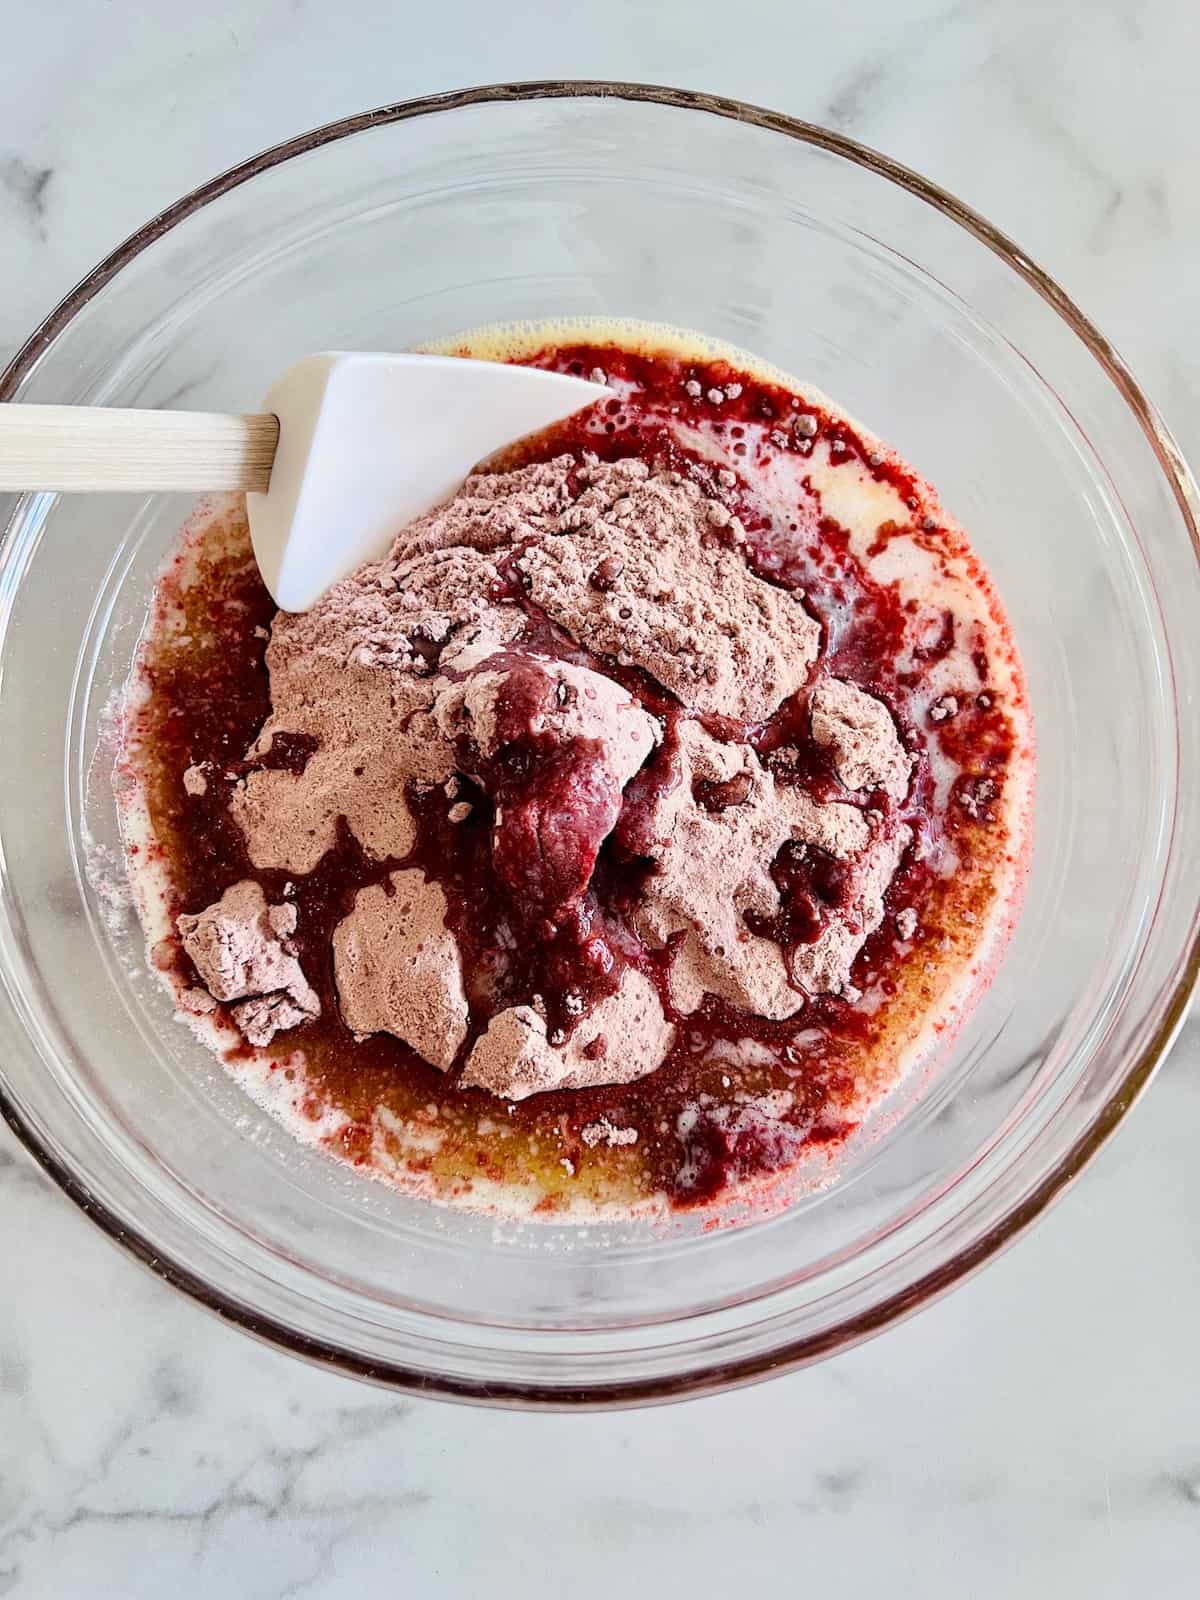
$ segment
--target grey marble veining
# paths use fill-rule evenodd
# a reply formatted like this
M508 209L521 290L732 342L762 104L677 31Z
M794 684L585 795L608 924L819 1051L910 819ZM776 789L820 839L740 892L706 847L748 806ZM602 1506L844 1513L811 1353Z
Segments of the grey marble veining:
M239 1596L249 1600L376 1593L606 1597L633 1580L665 1597L713 1593L730 1573L749 1591L821 1589L847 1598L1193 1596L1200 1559L1200 1387L1195 1378L1200 1307L1200 1026L1192 1021L1138 1113L1054 1212L1008 1254L936 1307L860 1350L774 1384L669 1410L610 1416L522 1417L398 1399L295 1363L210 1319L139 1270L100 1237L0 1130L0 1595ZM461 0L429 10L365 0L334 9L305 0L223 0L191 9L66 1L13 9L0 59L0 357L115 242L194 183L284 135L367 105L465 82L560 75L634 77L724 91L841 127L941 180L1018 238L1095 315L1157 397L1186 448L1200 448L1200 348L1178 337L1194 305L1200 229L1200 125L1191 113L1198 24L1192 0L1108 0L1090 5L917 0L835 8L752 0L737 6L615 0L601 13L516 0L501 12Z

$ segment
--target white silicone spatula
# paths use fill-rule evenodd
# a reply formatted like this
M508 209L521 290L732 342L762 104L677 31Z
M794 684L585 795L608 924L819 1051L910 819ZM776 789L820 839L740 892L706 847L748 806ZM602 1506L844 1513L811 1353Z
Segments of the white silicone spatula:
M334 583L365 561L380 557L403 524L451 495L475 463L515 440L562 420L611 393L593 382L523 366L432 355L336 353L313 355L296 363L273 384L258 415L0 404L0 491L246 491L253 548L266 585L281 609L305 611Z

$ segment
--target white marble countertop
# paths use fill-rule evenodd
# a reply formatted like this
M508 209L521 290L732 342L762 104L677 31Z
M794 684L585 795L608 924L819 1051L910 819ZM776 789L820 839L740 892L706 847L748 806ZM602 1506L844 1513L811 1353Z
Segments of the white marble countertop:
M1200 1029L1193 1023L1133 1119L1057 1209L1009 1254L933 1309L854 1353L760 1388L664 1410L602 1416L516 1416L399 1399L305 1367L222 1326L121 1257L0 1132L0 1596L339 1596L366 1593L608 1596L625 1579L664 1597L713 1593L727 1570L771 1593L822 1588L846 1598L1194 1596L1200 1559L1200 1386L1195 1377L1200 1306ZM369 105L468 82L561 75L630 77L722 91L835 125L931 174L1007 229L1075 294L1132 362L1194 458L1200 451L1200 350L1177 337L1194 308L1200 229L1200 123L1194 115L1194 62L1200 31L1194 0L1012 0L882 0L832 7L803 0L610 0L602 7L444 0L430 8L389 0L219 0L192 8L127 0L16 0L0 57L0 359L92 262L150 214L205 177L285 135Z

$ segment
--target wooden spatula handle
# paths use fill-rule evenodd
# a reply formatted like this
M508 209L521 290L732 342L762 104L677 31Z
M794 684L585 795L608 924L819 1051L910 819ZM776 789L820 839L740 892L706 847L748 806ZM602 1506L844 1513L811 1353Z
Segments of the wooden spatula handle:
M280 427L274 415L181 412L0 403L0 492L40 490L77 491L188 491L267 490Z

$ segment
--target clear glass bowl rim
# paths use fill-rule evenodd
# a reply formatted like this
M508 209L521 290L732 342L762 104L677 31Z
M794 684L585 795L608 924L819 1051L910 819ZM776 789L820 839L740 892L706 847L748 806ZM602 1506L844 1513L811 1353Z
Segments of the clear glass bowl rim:
M392 1363L365 1360L333 1343L306 1337L278 1320L254 1312L178 1263L164 1258L154 1244L112 1213L46 1145L0 1086L0 1115L48 1176L110 1238L157 1276L230 1323L295 1355L354 1376L404 1390L496 1405L561 1409L617 1407L658 1402L717 1391L796 1368L863 1341L943 1295L1020 1236L1077 1178L1137 1101L1171 1046L1200 975L1200 936L1196 932L1149 1044L1129 1064L1091 1124L1027 1197L966 1248L909 1286L838 1327L767 1352L712 1365L686 1375L602 1385L599 1389L530 1383L467 1382ZM215 199L277 165L339 140L382 126L477 105L544 100L602 98L654 104L747 123L835 154L901 187L974 236L1030 286L1069 327L1117 389L1149 443L1172 494L1200 565L1200 490L1168 428L1115 349L1064 290L1008 237L958 198L904 165L838 132L735 99L661 85L605 80L543 80L483 85L405 100L351 115L280 142L193 189L143 225L93 268L46 317L0 374L0 403L9 400L70 321L142 251Z

